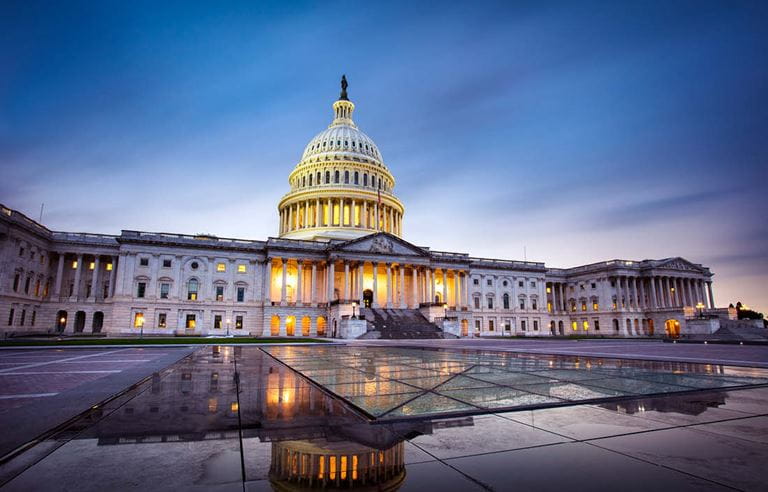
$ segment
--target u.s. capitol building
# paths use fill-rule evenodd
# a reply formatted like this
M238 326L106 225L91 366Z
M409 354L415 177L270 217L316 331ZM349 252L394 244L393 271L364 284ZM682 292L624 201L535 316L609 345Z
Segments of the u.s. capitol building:
M704 314L715 312L710 269L678 257L655 260L612 260L566 269L546 267L545 263L473 257L465 253L445 252L411 244L401 237L405 208L395 194L395 180L374 141L357 127L343 80L341 97L333 103L334 121L310 141L289 177L290 189L278 203L279 235L265 240L227 239L218 237L123 230L120 235L56 232L3 205L0 217L0 319L5 336L29 333L105 333L109 335L191 334L374 337L420 336L598 335L619 337L672 336L712 329Z

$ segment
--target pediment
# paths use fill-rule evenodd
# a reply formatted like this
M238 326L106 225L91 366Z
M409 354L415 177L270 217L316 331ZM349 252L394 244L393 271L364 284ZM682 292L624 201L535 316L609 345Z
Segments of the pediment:
M341 252L371 253L396 255L401 256L429 256L427 251L395 236L387 233L375 233L367 236L343 243L333 248L333 250Z
M661 268L680 271L685 271L701 273L702 271L701 267L690 262L682 258L672 258L665 260L663 260L656 265L656 268Z

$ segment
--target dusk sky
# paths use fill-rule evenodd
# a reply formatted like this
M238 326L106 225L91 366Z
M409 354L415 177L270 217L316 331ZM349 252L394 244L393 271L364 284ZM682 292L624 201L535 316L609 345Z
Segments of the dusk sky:
M278 235L277 204L307 142L330 123L342 73L347 76L357 124L374 139L397 181L395 191L405 205L404 239L419 245L489 257L542 261L553 267L568 267L616 258L641 259L680 256L713 269L716 304L740 301L768 312L768 2L497 2L341 2L118 2L4 1L0 7L0 202L37 219L44 201L43 224L55 230L117 234L129 229L260 239Z

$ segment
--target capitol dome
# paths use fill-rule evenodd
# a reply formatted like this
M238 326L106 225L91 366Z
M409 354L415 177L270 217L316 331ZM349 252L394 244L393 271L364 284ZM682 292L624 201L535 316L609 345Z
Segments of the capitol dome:
M404 207L394 194L395 180L383 161L383 157L373 140L359 129L352 118L355 105L347 99L346 80L343 76L341 97L333 103L334 118L329 127L312 138L305 148L300 161L289 176L290 191L281 199L278 208L280 216L280 237L295 239L327 240L332 239L352 239L380 231L401 236Z

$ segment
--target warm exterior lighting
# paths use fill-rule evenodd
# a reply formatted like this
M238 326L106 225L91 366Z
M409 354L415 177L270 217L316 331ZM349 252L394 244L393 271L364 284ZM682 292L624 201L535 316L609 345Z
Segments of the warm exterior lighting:
M66 322L66 318L62 317L62 319L61 317L59 321L62 325L63 324Z
M226 270L226 264L224 263L217 263L216 270L217 268L217 272L225 272Z
M78 264L77 260L74 260L72 263L72 269L76 269L78 268Z
M113 264L112 263L108 263L106 266L106 270L108 271L112 271L113 267Z
M89 270L94 270L95 268L95 262L90 262L89 265Z
M238 273L245 273L247 272L247 268L246 265L242 264L240 266L239 264L237 269Z
M239 409L239 404L236 402L232 402L230 406L230 410L233 412L237 412Z

